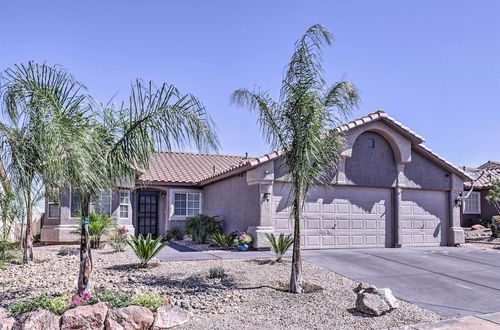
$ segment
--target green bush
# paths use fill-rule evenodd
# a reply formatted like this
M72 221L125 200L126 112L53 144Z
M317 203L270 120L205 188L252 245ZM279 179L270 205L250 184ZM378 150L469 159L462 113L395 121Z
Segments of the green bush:
M79 252L79 248L77 248L69 246L63 246L61 247L60 247L57 254L60 256L69 256L67 255L73 256L78 255L80 251Z
M39 295L26 300L22 300L12 305L8 308L8 312L12 315L18 315L38 309L44 309L52 312L58 315L62 314L72 306L68 303L69 295L65 295L56 297L52 296L47 293L42 293Z
M170 304L172 303L170 299L155 293L151 293L147 292L149 293L144 293L136 297L132 302L133 305L141 306L147 308L152 311L155 312L159 307Z
M131 240L126 241L132 248L139 259L142 266L147 266L147 263L162 249L170 243L167 242L161 243L161 236L153 240L151 234L148 234L145 239L141 234L137 237L131 237Z
M293 238L290 234L285 236L282 232L276 241L276 237L272 234L266 234L266 237L270 245L273 252L275 253L276 257L276 262L281 262L283 256L287 251L293 243Z
M109 236L108 240L110 245L116 253L117 252L123 252L128 240L128 233L129 231L124 227L116 227L112 235Z
M182 233L181 229L179 227L175 226L170 230L166 232L165 239L170 242L173 240L179 239L181 237Z
M115 308L127 307L133 304L132 297L130 294L117 291L112 291L103 289L96 292L93 296L100 302L104 302L108 303L110 307L117 307Z
M0 261L6 261L11 259L12 257L9 253L9 251L13 251L17 249L19 249L19 244L6 241L0 241Z
M90 212L88 221L89 223L88 228L89 232L91 248L95 249L99 249L101 246L101 240L102 236L107 235L114 226L114 224L109 216L105 213ZM80 226L75 230L71 233L81 235L81 223Z
M192 236L195 243L202 244L206 242L207 237L211 236L221 231L222 227L220 220L216 217L211 217L203 214L199 214L188 218L187 221L185 230L187 234Z
M213 241L219 246L223 248L229 249L230 248L234 245L234 241L236 237L236 235L231 233L232 234L230 234L217 233L212 236L212 241Z
M217 278L222 279L227 277L227 275L225 272L224 268L220 266L216 266L218 267L213 267L209 269L209 276L207 276L211 279Z

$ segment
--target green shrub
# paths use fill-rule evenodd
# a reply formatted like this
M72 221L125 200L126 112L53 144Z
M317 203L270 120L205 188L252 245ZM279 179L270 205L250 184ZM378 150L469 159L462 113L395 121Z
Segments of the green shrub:
M207 276L211 279L217 278L222 279L227 277L227 275L225 272L224 268L220 266L216 266L218 267L213 267L209 269L209 276Z
M293 243L293 238L290 234L285 236L282 232L276 241L276 237L272 234L266 234L266 237L270 245L273 252L275 253L277 262L281 262L283 256L287 251Z
M195 243L202 244L206 242L207 237L211 236L221 231L222 228L220 220L216 217L211 217L203 214L199 214L188 218L187 221L185 230L187 234L192 236Z
M124 227L117 227L114 231L112 235L108 238L109 243L115 252L123 252L126 245L127 244L128 234L129 231Z
M60 256L74 256L79 254L79 248L77 248L69 246L63 246L61 247L60 247L57 254Z
M0 260L10 260L12 256L9 253L9 251L13 251L17 249L19 249L19 244L6 241L0 241Z
M173 240L179 239L181 237L182 233L181 229L179 227L175 226L170 230L166 232L165 239L170 242Z
M138 258L139 258L141 265L145 267L150 260L162 249L170 243L167 242L161 243L161 236L153 240L151 234L148 234L145 239L141 234L137 237L131 237L131 239L126 242L131 246L135 253Z
M152 311L155 312L159 307L170 304L172 303L170 299L155 293L151 293L147 292L149 293L144 293L136 297L132 302L133 305L136 305L141 306L147 308Z
M18 315L38 309L43 309L48 310L56 314L60 315L62 314L71 307L68 301L69 295L65 295L56 297L52 296L47 293L42 293L39 295L26 300L19 301L12 305L8 308L8 312L12 315Z
M103 289L94 293L94 297L100 302L104 302L108 303L112 307L120 308L123 307L127 307L133 304L132 300L132 296L130 294L118 291L114 291Z
M234 245L234 241L236 237L236 235L231 233L232 234L230 234L217 233L212 236L212 240L219 246L223 248L229 249L230 248Z
M107 235L114 226L114 225L110 217L106 213L102 213L90 212L88 221L89 223L88 228L89 232L91 248L95 249L99 249L101 246L101 240L102 236ZM78 228L72 232L76 234L81 235L81 223Z

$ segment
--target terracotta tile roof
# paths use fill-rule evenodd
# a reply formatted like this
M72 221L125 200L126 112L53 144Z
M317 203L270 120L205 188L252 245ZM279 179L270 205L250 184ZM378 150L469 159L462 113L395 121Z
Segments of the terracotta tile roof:
M259 157L235 156L208 154L202 154L182 152L159 152L152 158L149 170L145 171L139 177L139 181L150 182L177 183L205 184L234 171L236 172L255 167L261 164L279 157L283 153L280 151L274 151ZM469 173L451 163L434 152L423 144L425 139L388 115L382 110L377 111L347 123L338 127L337 130L341 132L346 132L351 129L370 122L381 120L412 140L415 146L430 157L441 163L465 178L471 179Z
M150 160L150 166L148 170L144 170L139 176L138 180L144 182L179 183L187 183L194 184L208 177L228 171L241 166L249 162L250 158L246 156L236 156L212 154L203 154L183 152L162 152L155 153Z
M500 162L494 161L489 161L482 165L477 168L467 167L462 167L476 180L474 183L474 187L480 189L486 189L491 188L492 180L496 179L500 179ZM471 185L471 182L466 182L465 187L470 189Z

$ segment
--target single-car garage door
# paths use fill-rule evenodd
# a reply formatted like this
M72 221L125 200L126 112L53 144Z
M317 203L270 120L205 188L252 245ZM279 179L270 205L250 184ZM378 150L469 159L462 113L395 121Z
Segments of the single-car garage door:
M332 189L325 187L312 187L306 203L301 225L302 231L302 244L304 248L312 249L331 248L367 247L390 247L392 242L391 231L391 216L392 212L391 195L391 189L383 188L376 188L336 186ZM273 224L276 234L282 233L293 233L293 223L289 218L290 210L286 203L289 191L288 186L276 184L274 188L275 213L273 217Z
M413 190L407 190L402 191L401 216L401 233L403 246L433 246L446 245L447 211L447 193L443 191Z

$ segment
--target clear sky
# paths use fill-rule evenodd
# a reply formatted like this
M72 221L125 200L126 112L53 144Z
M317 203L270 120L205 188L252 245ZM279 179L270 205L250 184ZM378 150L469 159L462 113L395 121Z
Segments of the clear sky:
M88 86L94 96L104 102L114 98L117 102L127 96L130 83L136 78L173 83L183 91L193 93L203 101L217 125L223 153L259 155L269 151L255 123L255 116L230 105L227 99L234 89L259 85L277 96L285 64L289 60L295 40L312 24L321 23L330 28L336 39L333 47L326 49L324 55L327 81L333 82L344 79L353 81L361 91L362 105L354 116L361 116L381 108L401 122L426 138L426 144L439 154L458 165L478 165L490 159L500 160L500 1L417 0L411 1L366 0L334 1L274 1L268 0L234 1L181 0L146 1L109 0L91 1L48 1L0 0L0 69L31 60L63 65Z

